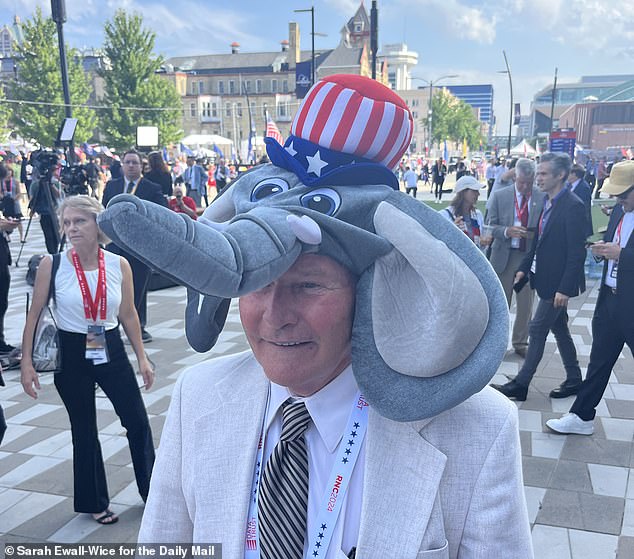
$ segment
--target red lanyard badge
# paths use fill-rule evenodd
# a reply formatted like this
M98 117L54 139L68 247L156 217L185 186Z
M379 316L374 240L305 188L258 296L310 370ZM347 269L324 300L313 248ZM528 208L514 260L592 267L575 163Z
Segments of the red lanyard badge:
M514 197L516 213L520 222L520 223L524 224L528 222L528 204L529 198L526 196L523 197L521 208L519 205L517 199L517 193L515 193L515 199Z
M92 319L95 323L97 320L98 309L101 321L106 321L106 307L107 303L106 288L105 260L103 251L100 247L98 251L98 281L94 301L91 295L87 282L85 274L79 258L75 250L71 250L71 256L76 273L83 300L85 315L86 319Z

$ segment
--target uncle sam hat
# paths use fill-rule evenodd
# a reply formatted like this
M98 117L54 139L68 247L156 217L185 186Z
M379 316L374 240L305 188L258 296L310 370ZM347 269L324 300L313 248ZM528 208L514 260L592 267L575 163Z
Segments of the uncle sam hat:
M268 156L273 164L293 172L308 186L370 184L386 184L397 190L399 185L393 170L409 146L413 131L413 119L408 107L398 95L375 80L362 76L337 74L321 79L309 91L302 103L293 121L290 134L283 146L271 138L265 138Z

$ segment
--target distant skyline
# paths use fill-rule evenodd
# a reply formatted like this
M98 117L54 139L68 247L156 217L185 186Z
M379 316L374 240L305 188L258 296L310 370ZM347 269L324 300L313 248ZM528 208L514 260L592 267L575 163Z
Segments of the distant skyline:
M448 74L458 74L458 78L444 80L441 84L493 84L497 133L503 135L508 131L509 105L508 75L498 72L505 69L502 51L506 51L513 79L514 101L521 103L522 114L528 114L531 100L536 92L552 83L556 66L560 83L576 81L583 75L629 74L634 66L634 8L620 0L401 0L378 0L379 18L379 45L404 42L409 50L417 52L419 63L411 74L429 80ZM299 22L301 50L311 50L311 13L294 13L295 9L315 9L315 49L333 48L339 43L341 27L357 12L360 0L283 0L264 2L256 0L235 0L228 2L186 0L169 2L161 0L66 0L67 21L63 29L69 46L100 48L103 44L103 24L120 7L143 15L145 26L156 33L155 52L165 57L207 54L228 53L233 40L241 44L241 52L276 51L288 36L288 21ZM0 24L11 23L15 14L24 19L30 18L36 7L41 6L44 14L50 15L50 0L0 0ZM370 12L371 0L365 0L366 11Z

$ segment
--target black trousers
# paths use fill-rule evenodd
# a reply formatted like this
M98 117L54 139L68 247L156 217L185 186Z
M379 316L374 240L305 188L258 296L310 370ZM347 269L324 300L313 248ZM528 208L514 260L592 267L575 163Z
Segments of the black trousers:
M56 254L59 250L60 241L59 234L55 227L52 217L47 214L40 214L40 223L45 240L46 247L49 254Z
M54 382L69 415L73 445L74 507L76 512L97 513L104 511L110 503L101 448L98 438L95 397L96 385L100 386L112 403L122 425L126 429L137 485L141 496L145 501L147 497L155 455L150 425L134 372L126 354L118 328L105 332L110 362L97 366L85 358L85 335L60 331L60 340L62 352L62 371L54 375Z
M0 237L0 343L5 341L4 334L4 320L6 312L8 309L8 297L10 286L10 262L11 262L8 244L4 237Z
M634 355L634 316L630 316L618 302L618 298L606 286L602 286L595 310L592 322L593 339L589 363L585 379L570 410L582 419L586 421L594 419L596 413L595 409L600 402L607 386L613 368L626 343Z
M435 197L439 200L441 200L442 196L442 191L445 179L445 178L446 177L443 176L439 177L435 177L434 180L434 189Z
M138 314L141 327L145 328L147 321L147 293L151 272L150 268L139 260L127 254L125 256L128 260L131 267L133 278L134 304Z

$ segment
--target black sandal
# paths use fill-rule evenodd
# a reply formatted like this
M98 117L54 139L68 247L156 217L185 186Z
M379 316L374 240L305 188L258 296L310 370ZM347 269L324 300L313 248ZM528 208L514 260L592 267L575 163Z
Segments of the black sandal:
M111 525L117 523L119 519L112 510L107 509L101 516L97 517L92 516L94 520L100 524L105 525Z

